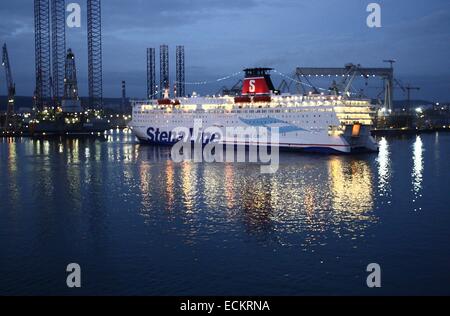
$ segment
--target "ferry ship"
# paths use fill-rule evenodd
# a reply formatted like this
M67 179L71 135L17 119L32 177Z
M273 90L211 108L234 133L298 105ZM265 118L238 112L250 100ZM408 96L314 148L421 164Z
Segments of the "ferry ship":
M195 96L170 99L166 90L165 97L161 99L140 101L136 100L132 101L132 119L129 125L139 142L160 145L171 145L179 140L172 132L175 128L182 127L192 129L195 120L201 120L204 126L214 126L224 130L229 127L264 127L269 129L276 127L279 134L278 141L266 143L270 146L277 146L281 149L292 149L310 152L333 153L378 152L378 145L371 135L371 131L376 108L369 99L353 98L343 95L323 94L283 94L275 90L270 75L271 68L246 68L241 94L237 96L221 96L205 97ZM225 144L240 142L236 138L228 139L225 131L223 137L214 141ZM257 145L243 139L244 145ZM205 143L214 139L200 138ZM195 141L194 134L191 140Z

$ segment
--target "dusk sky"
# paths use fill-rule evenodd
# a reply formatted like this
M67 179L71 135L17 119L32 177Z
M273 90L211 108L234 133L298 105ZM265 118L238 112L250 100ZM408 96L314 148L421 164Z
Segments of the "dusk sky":
M395 74L402 82L420 86L421 90L414 93L414 98L422 98L434 101L450 101L450 0L430 0L426 1L398 0L371 1L355 0L242 0L102 0L103 62L104 97L120 97L120 80L126 80L128 95L132 97L144 97L146 93L146 48L166 44L170 46L171 80L174 80L175 62L175 45L185 45L186 55L186 80L190 82L216 79L236 72L247 66L270 66L289 75L297 66L310 67L339 67L349 62L375 67L386 66L382 59L396 59ZM32 95L35 83L34 66L34 25L32 0L1 1L0 8L0 43L7 42L18 95ZM71 47L76 55L80 94L87 95L87 76L86 1L79 1L83 14L81 28L67 28L67 48ZM380 2L382 10L382 28L369 28L366 24L366 7L371 2ZM225 82L203 86L187 86L187 92L197 89L203 93L215 93L221 85L231 86L239 78L234 78ZM6 94L3 68L0 77L0 95ZM404 99L404 94L397 89L397 98ZM379 82L374 80L372 86L380 86ZM274 82L280 80L274 75Z

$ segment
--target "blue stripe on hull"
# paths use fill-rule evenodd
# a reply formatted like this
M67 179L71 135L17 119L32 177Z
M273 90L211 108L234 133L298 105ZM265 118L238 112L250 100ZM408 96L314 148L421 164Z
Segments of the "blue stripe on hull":
M308 153L329 154L348 154L348 153L340 151L330 147L291 147L285 146L287 147L279 147L280 151L291 152L304 152ZM143 139L138 137L139 143L158 146L173 146L177 141L151 141L147 139ZM357 152L368 152L368 150L364 151L359 149ZM246 149L248 149L249 145L245 145ZM237 144L233 147L237 148ZM227 146L223 144L224 148ZM202 144L205 145L207 144ZM353 154L353 149L352 152Z
M140 143L145 144L151 145L164 146L172 146L177 142L173 141L151 141L147 139L143 139L139 137L137 137Z

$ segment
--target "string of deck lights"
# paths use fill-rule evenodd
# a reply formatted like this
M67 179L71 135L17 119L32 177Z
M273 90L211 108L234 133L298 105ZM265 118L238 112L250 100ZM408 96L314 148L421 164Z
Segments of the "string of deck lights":
M318 89L322 91L329 91L329 89L327 89L319 87L314 86L303 82L289 76L283 73L278 71L275 69L273 69L273 72L285 78L302 85L305 86L315 89ZM357 95L357 93L351 92L349 91L348 93L355 95Z
M209 80L193 82L183 82L184 84L189 85L203 85L210 84L226 80L237 76L241 74L242 72L240 71L214 80ZM175 83L179 83L181 82L175 81Z
M283 73L278 71L279 70L273 69L273 72L285 78L302 85L312 88L316 88L316 87L306 83L302 82ZM323 91L327 91L327 90L323 88L317 87L318 89Z
M213 80L209 80L193 82L184 82L184 84L189 85L204 85L218 82L226 80L237 76L243 73L241 72L243 71L239 71L232 74ZM293 78L292 78L285 74L274 69L273 71L283 77L295 82L311 88L317 88L313 86L297 80ZM318 89L324 91L329 91L326 89L318 87ZM175 81L175 83L179 83L181 82Z
M149 96L149 98L151 98L157 96L160 92L161 91L156 91L154 94Z
M237 76L242 74L242 71L238 71L229 75L219 78L213 80L209 80L192 82L183 82L184 84L189 85L204 85L211 84L223 81ZM291 81L302 85L310 88L317 89L321 91L325 91L327 92L330 90L328 89L314 86L291 77L273 68L273 72ZM351 92L349 91L350 94L357 95L357 93ZM153 96L157 95L160 92L156 92ZM175 81L175 82L176 84L181 82Z

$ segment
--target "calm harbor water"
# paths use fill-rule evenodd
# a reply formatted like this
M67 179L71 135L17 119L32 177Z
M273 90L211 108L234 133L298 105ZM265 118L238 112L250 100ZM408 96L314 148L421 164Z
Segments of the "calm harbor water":
M450 294L450 133L440 133L394 138L380 138L380 153L354 156L334 156L281 153L279 171L274 175L260 174L259 164L175 163L169 159L170 148L138 145L130 133L115 132L105 138L35 140L31 139L0 139L0 294L44 294L204 295L411 294ZM80 263L82 271L82 289L69 289L66 285L66 265L72 262ZM382 271L382 288L369 290L366 285L366 266L371 262L380 263Z

